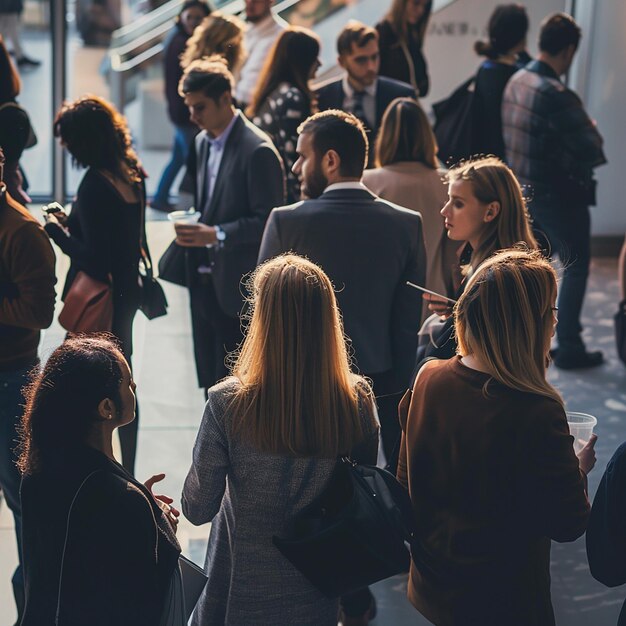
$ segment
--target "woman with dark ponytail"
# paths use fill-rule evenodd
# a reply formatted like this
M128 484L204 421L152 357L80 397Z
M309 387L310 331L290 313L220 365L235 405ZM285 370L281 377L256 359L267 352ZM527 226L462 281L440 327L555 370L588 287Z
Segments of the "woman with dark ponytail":
M475 87L476 109L476 123L474 137L474 154L492 154L504 160L505 152L502 131L501 108L503 91L510 77L530 59L526 51L526 37L529 25L526 9L520 4L497 5L488 22L488 41L477 41L473 48L478 55L487 57L481 66L476 77Z

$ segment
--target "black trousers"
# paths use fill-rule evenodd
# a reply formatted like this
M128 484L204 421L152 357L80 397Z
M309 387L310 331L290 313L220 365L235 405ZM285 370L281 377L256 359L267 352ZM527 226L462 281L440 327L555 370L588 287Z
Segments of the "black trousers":
M239 318L228 315L222 310L219 304L212 279L210 275L200 275L195 285L190 288L190 296L194 350L198 381L200 387L206 389L212 386L218 381L228 375L229 370L225 362L227 354L237 349L243 338L240 322Z
M397 461L393 462L393 452L401 432L398 414L398 405L407 388L398 382L397 377L393 371L364 375L371 379L376 400L381 427L381 436L383 448L387 461L392 464L389 470L395 473Z

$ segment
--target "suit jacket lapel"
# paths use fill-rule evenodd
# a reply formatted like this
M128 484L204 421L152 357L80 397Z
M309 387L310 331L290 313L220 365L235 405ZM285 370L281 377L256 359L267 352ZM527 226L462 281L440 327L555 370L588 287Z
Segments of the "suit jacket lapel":
M207 224L211 224L218 205L218 201L222 191L230 169L234 153L235 155L238 142L238 136L242 128L245 124L243 119L239 117L231 131L223 150L224 150L212 195L206 217L204 220Z
M196 165L197 203L196 210L201 211L203 210L205 203L207 191L206 182L207 162L209 143L208 138L206 133L200 133L196 136L195 145L197 158Z

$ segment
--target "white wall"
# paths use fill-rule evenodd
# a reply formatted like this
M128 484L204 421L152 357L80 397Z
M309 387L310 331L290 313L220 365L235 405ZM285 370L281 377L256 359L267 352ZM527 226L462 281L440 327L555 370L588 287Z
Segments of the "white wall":
M626 212L624 208L624 182L620 180L624 173L622 164L626 159L626 54L626 40L624 33L626 22L626 2L622 0L576 0L575 17L583 29L583 38L576 63L572 70L570 78L571 86L582 96L590 116L596 121L605 141L605 152L609 163L596 170L598 182L598 204L592 211L592 232L597 235L623 235L626 230Z

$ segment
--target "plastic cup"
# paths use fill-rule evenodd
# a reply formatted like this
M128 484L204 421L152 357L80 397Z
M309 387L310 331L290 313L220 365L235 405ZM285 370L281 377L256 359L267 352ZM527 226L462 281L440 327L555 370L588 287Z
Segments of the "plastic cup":
M201 215L201 213L192 208L193 209L187 210L179 210L168 213L168 220L175 224L177 223L188 224L197 223Z
M577 454L589 440L597 423L597 418L591 415L579 412L566 412L566 415L570 433L574 438L574 449Z

